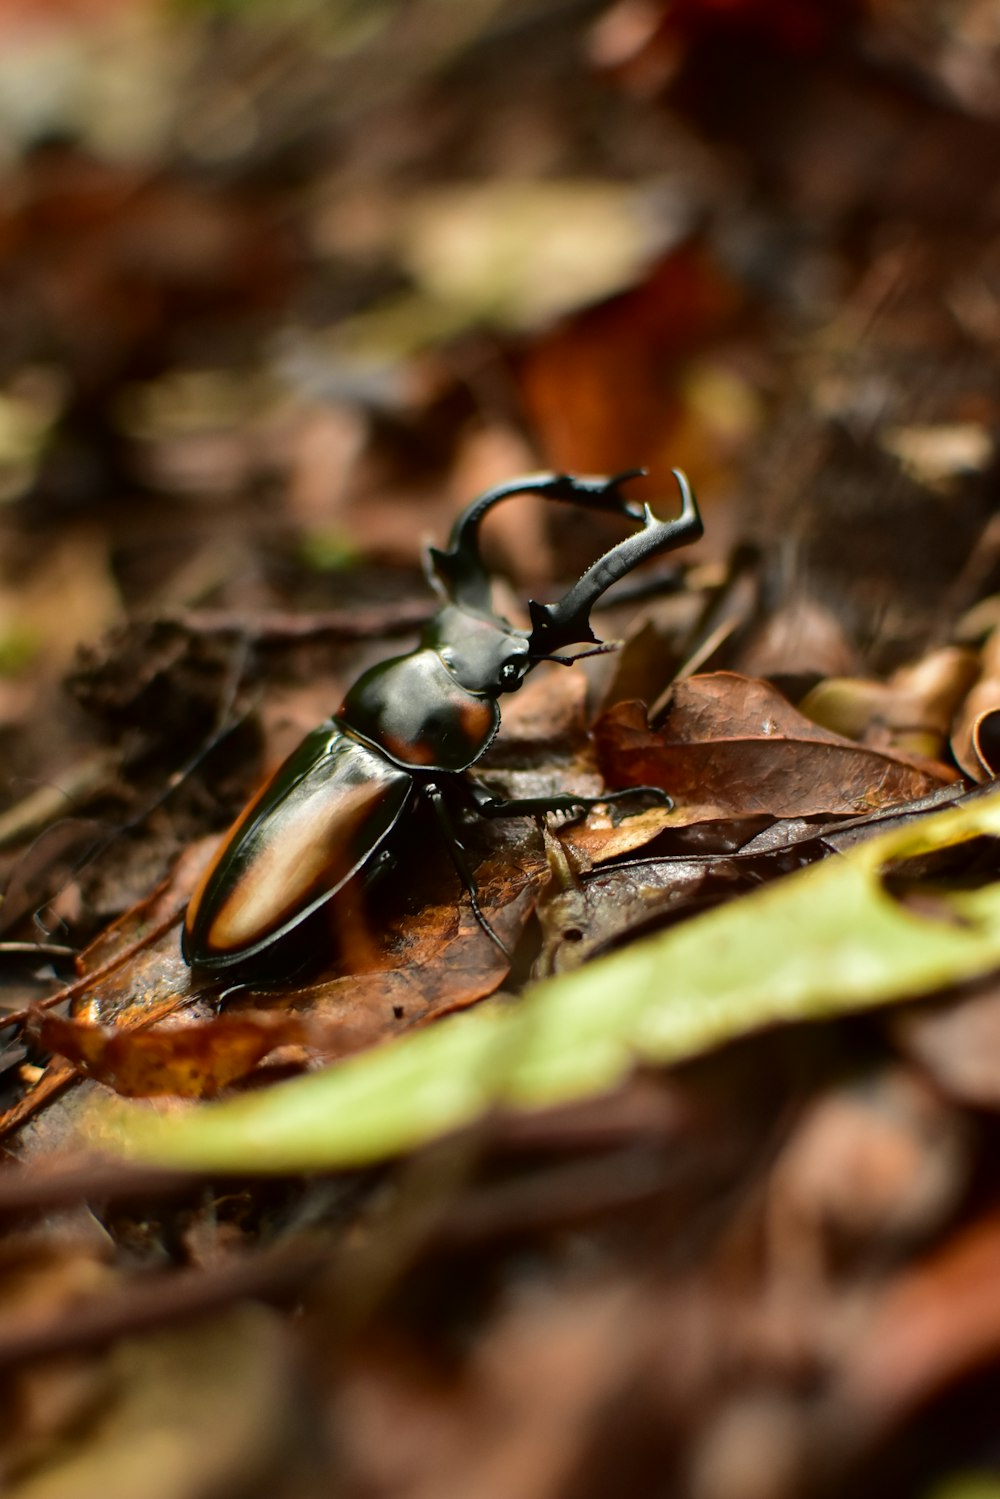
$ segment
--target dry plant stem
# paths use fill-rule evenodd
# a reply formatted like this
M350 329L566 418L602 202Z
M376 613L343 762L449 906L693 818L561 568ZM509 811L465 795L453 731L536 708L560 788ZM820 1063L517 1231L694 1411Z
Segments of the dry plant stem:
M727 646L757 615L759 608L759 587L756 556L748 550L739 549L730 560L725 576L717 586L707 591L704 604L684 646L681 663L673 677L649 709L649 722L654 723L667 710L675 684L705 670L719 656L723 656Z
M179 1320L200 1317L245 1298L299 1299L304 1282L329 1263L329 1244L299 1243L206 1270L149 1275L135 1280L121 1289L73 1308L70 1314L60 1302L53 1310L8 1317L0 1334L0 1369L38 1359L99 1349L124 1336L133 1336L148 1330L174 1325Z
M7 1220L36 1215L41 1211L71 1207L83 1201L112 1202L167 1197L190 1190L192 1184L204 1180L199 1174L131 1164L98 1156L66 1154L50 1165L13 1165L0 1169L0 1219Z
M182 917L187 904L186 899L142 935L96 968L49 996L33 1002L30 1006L0 1017L0 1027L23 1023L31 1019L38 1010L50 1008L64 1001L73 999L86 992L87 988L114 972L168 932Z
M937 634L942 643L949 641L956 620L981 596L992 572L1000 558L1000 516L993 515L987 522L976 545L971 548L967 562L940 601L938 616L940 622Z
M675 680L685 679L700 672L745 623L736 617L721 622L694 650L685 660L675 675ZM651 719L665 709L673 683L664 691L650 710Z
M301 640L328 639L352 641L407 633L426 624L436 610L432 602L410 601L387 606L354 611L340 610L305 614L267 613L252 619L228 611L194 610L163 616L163 622L176 625L192 635L209 636L237 634L257 645Z
M73 1064L62 1062L55 1065L49 1064L45 1073L28 1093L21 1098L0 1116L0 1139L21 1126L43 1105L59 1095L67 1086L76 1081L82 1076Z
M0 848L15 844L33 836L113 783L117 774L116 763L105 753L100 753L78 763L64 774L60 784L43 785L0 815Z
M0 941L0 953L9 954L44 956L75 957L78 949L66 945L48 942L10 941ZM0 1025L2 1025L2 1012L0 1012Z

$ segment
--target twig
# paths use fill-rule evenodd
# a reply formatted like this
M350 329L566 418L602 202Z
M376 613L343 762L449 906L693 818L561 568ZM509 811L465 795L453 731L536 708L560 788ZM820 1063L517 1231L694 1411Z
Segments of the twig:
M179 904L158 923L92 971L53 994L3 1018L2 1025L21 1024L31 1019L37 1012L74 998L121 967L167 932L182 918L187 901ZM54 1068L50 1065L45 1074L33 1088L0 1116L0 1138L25 1123L42 1104L50 1100L83 1075L72 1063L62 1063ZM162 1007L142 1018L142 1023L150 1023L174 1007L172 1002L166 1009Z
M117 774L115 762L105 751L79 762L64 772L59 783L42 786L0 814L0 847L18 843L33 836L113 783Z
M280 1300L301 1295L303 1282L319 1273L329 1262L330 1246L311 1242L294 1244L205 1270L150 1274L110 1294L74 1307L70 1314L64 1305L22 1316L8 1315L0 1334L0 1368L61 1354L99 1349L121 1337L172 1325L178 1321L200 1317L248 1297Z
M376 607L297 614L274 611L251 617L227 611L191 610L158 617L164 623L173 624L195 636L240 635L256 645L279 644L287 641L332 639L350 641L408 633L426 623L438 607L432 600L413 600Z

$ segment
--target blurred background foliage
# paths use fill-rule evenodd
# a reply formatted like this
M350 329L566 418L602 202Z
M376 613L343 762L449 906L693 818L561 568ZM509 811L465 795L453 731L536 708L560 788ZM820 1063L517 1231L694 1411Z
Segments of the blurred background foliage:
M897 666L935 644L995 582L995 546L978 547L994 506L1000 325L996 6L975 0L402 0L363 4L300 0L5 0L0 11L0 733L12 798L56 771L85 726L55 687L79 647L127 618L159 618L210 606L247 620L291 605L319 610L416 597L419 543L441 533L468 495L509 474L542 466L602 472L647 465L650 497L671 493L670 466L692 474L709 524L699 559L711 571L743 544L759 556L756 636L726 663L809 686L827 676ZM491 560L523 591L574 573L602 536L525 504L494 522ZM176 692L159 730L188 744Z
M476 491L526 469L651 470L644 494L674 506L673 464L691 473L708 525L683 581L667 562L609 610L607 635L629 636L602 680L538 675L508 710L492 773L597 774L587 728L595 702L641 697L672 716L678 838L658 919L671 920L797 862L780 838L885 790L884 760L924 757L915 775L994 777L1000 752L975 750L969 724L1000 721L1000 530L995 519L1000 412L1000 8L984 0L0 0L0 933L16 942L0 998L10 1016L52 984L30 939L46 932L99 962L194 870L183 861L371 662L394 652L431 609L417 558ZM641 1075L576 1116L515 1120L474 1182L439 1157L366 1183L312 1180L281 1202L259 1186L148 1213L83 1208L121 1183L66 1181L24 1230L17 1174L4 1264L26 1296L0 1345L10 1367L44 1335L85 1362L19 1368L3 1407L29 1477L39 1454L121 1424L129 1455L133 1394L152 1434L142 1481L170 1494L265 1491L246 1453L287 1469L267 1493L329 1492L328 1470L296 1480L331 1432L348 1494L588 1494L671 1490L701 1499L994 1491L995 1462L997 998L994 981L958 1003L888 1021L770 1031L683 1074ZM407 1005L387 1005L381 975L337 979L362 1020L392 1028L492 992L497 972L465 974L452 946L456 902L431 855L419 865L435 914L411 910ZM490 555L509 609L580 573L606 540L597 520L527 504L491 518ZM304 1319L294 1263L290 1323L255 1303L220 1324L197 1314L241 1294L231 1272L274 1236L310 1239L317 1225L356 1257ZM21 1160L60 1159L83 1088L19 1037L3 1058ZM111 975L102 1021L155 1001L190 1015L188 979L169 923L134 968ZM581 956L648 921L652 906L593 881L594 900L565 935ZM174 1306L146 1266L190 1268L197 1315L175 1334L94 1354L141 1314L160 1327ZM604 716L604 768L664 746L634 707ZM732 819L757 814L770 767L759 866L737 865ZM497 865L540 880L547 852L515 826ZM109 1330L88 1319L86 1294L107 1275L127 1294ZM427 1186L455 1203L450 1237L425 1237ZM947 920L914 875L896 919ZM160 1457L163 1408L190 1477L173 1481ZM297 1401L300 1332L315 1376L304 1418ZM693 645L700 667L732 670L670 686ZM947 1408L928 1424L919 1405L943 1390ZM860 777L845 806L844 752ZM351 1206L371 1190L367 1229Z

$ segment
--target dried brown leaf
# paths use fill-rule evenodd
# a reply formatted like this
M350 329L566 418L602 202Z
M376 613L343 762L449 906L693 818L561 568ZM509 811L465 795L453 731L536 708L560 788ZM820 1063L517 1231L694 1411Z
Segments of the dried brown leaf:
M510 969L507 959L480 928L465 900L428 904L406 918L400 927L372 933L373 945L366 971L326 976L316 982L283 992L282 1001L299 1014L333 1028L313 1037L327 1057L356 1049L359 1037L370 1044L419 1023L477 1002L496 991ZM535 904L542 860L502 872L500 886L486 879L487 870L479 869L483 892L482 907L493 927L508 945L514 945ZM248 997L246 1003L260 1003L260 994Z
M446 881L446 898L356 912L361 936L352 955L364 961L350 966L331 957L331 972L311 983L230 994L225 1016L213 1017L211 990L202 998L180 954L178 928L156 919L180 911L215 841L206 839L188 851L164 884L100 935L79 960L84 972L106 964L120 951L126 958L119 967L98 974L77 999L75 1021L46 1016L34 1022L40 1044L70 1060L77 1069L128 1096L209 1096L248 1073L277 1048L292 1048L287 1059L299 1065L305 1057L345 1055L439 1014L472 1004L494 992L508 972L509 962L478 925L442 854L438 864L421 859L420 870L429 890ZM483 910L496 931L513 947L533 908L544 860L537 848L508 847L480 861L477 872ZM16 1127L32 1112L32 1100L42 1101L71 1078L65 1064L53 1064L43 1080L4 1120ZM173 1017L181 1007L195 1023L182 1025ZM412 872L403 870L402 889L412 886ZM149 1029L163 1018L169 1025Z
M296 1015L224 1015L205 1022L174 1024L154 1029L121 1029L92 1025L52 1015L42 1016L35 1027L41 1045L71 1060L79 1070L128 1097L167 1095L195 1098L210 1097L251 1070L275 1047L304 1041L303 1025Z
M816 686L799 705L805 716L829 730L873 747L927 757L940 757L945 751L953 718L978 671L974 654L957 647L945 647L894 673L887 683L863 678L828 678Z
M662 726L651 730L641 703L622 703L601 718L594 732L603 772L611 785L653 784L668 790L678 801L711 802L727 813L763 812L787 817L837 813L861 813L916 798L957 777L948 767L858 745L813 725L767 682L723 671L677 683Z
M587 309L538 338L523 354L517 373L524 402L553 467L610 473L644 461L655 476L668 476L672 464L696 465L702 477L718 464L718 456L703 442L704 423L691 433L685 432L685 400L681 388L671 385L669 373L681 357L712 343L734 320L740 304L740 291L701 245L687 243L663 259L645 280L625 293ZM679 440L689 442L687 454L680 452Z

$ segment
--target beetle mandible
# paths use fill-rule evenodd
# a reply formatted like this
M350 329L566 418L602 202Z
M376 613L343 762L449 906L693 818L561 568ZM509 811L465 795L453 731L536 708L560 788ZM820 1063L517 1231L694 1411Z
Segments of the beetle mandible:
M517 690L529 671L544 660L568 664L579 657L559 654L573 643L608 650L593 633L589 616L601 594L644 560L700 538L703 528L695 498L682 471L674 469L682 500L680 514L666 523L621 494L621 484L645 472L638 469L607 478L543 473L520 478L485 492L457 517L446 550L427 549L427 575L442 602L414 650L369 668L350 688L337 712L309 734L252 799L224 838L188 904L181 947L191 969L210 978L242 978L274 969L305 923L355 880L373 877L387 856L404 811L417 796L429 801L437 816L480 925L507 952L478 907L476 888L455 832L452 808L493 818L553 812L575 812L645 791L664 797L656 788L631 788L590 798L572 795L519 799L499 799L467 772L484 754L500 728L499 696ZM607 552L554 604L529 603L530 630L516 628L492 609L490 578L479 552L479 525L494 504L523 492L621 516L641 527Z

